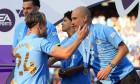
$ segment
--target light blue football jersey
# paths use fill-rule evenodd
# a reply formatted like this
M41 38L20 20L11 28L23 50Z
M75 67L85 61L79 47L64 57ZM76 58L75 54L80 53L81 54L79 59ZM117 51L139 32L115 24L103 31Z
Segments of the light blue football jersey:
M16 59L16 65L14 75L14 82L18 84L47 84L47 78L49 74L48 75L47 58L48 54L50 55L54 47L54 45L52 44L47 40L43 38L39 38L36 34L32 33L30 35L26 36L23 40L18 43L15 49Z
M27 34L27 32L29 28L27 27L25 21L24 21L20 23L16 26L14 36L12 48L16 47L16 46L20 40L21 41ZM57 33L56 28L53 24L48 21L47 20L47 25L46 25L48 29L47 30L47 40L51 42L52 44L57 45L55 44L60 44L60 43ZM48 78L49 80L49 75ZM48 61L48 58L47 59Z
M102 69L108 66L108 65L115 57L118 52L118 47L119 43L123 42L122 40L114 29L114 28L104 25L100 24L99 24L91 24L90 30L90 34L92 31L92 38L91 40L93 44L93 48L90 51L90 62L89 62L95 73L97 75L98 72ZM122 61L113 69L106 80L104 80L100 81L104 84L112 84L117 82L123 78L134 69L133 65L132 64L127 58L128 57L124 57ZM74 42L74 41L77 37L77 33L75 33L69 41L63 45L61 45L65 47L67 46L73 42ZM83 53L81 48L78 48L81 54L82 53ZM79 47L82 47L81 43Z
M29 28L27 27L25 21L24 21L20 23L16 26L14 34L13 45L12 46L13 48L16 47L16 46L20 40L21 41L27 34L27 32ZM46 25L48 29L47 30L47 40L54 44L56 44L60 43L59 39L57 34L56 27L48 21L47 20L47 25Z
M88 74L85 75L83 72L83 70L75 72L72 76L67 76L64 78L62 78L61 83L62 84L91 84L90 70L88 68ZM74 54L67 60L63 60L61 61L62 67L63 70L67 68L74 67L78 66L83 64L83 58L79 51L80 50L76 50ZM61 44L65 44L68 40L68 38L64 39L61 43Z

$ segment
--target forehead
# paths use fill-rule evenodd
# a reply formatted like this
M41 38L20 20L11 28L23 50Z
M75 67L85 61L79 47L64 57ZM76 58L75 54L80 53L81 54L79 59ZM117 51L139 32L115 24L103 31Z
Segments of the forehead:
M78 10L74 10L72 13L72 18L75 17L80 17L81 15L79 11Z
M76 11L73 11L72 13L72 17L77 17L77 15L78 15Z
M64 17L63 21L64 20L70 21L68 17Z
M33 5L32 1L25 1L27 2L23 2L23 7L29 7L33 6Z

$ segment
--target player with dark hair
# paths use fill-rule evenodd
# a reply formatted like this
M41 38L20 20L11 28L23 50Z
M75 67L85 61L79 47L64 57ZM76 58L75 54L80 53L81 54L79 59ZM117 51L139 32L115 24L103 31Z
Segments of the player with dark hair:
M14 51L15 48L19 41L20 41L29 33L31 32L27 30L29 30L29 29L26 25L25 21L22 22L17 25L16 26L14 34L13 44L12 47L12 51L11 52L13 56L15 56ZM23 8L22 6L23 10L23 13L25 18L26 18L28 14L32 12L36 12L39 11L40 7L40 0L23 0ZM46 23L47 28L48 28L46 32L47 32L47 36L45 37L43 38L45 38L55 45L60 45L60 43L57 33L56 28L53 24L48 21L47 20L47 25ZM48 78L49 80L49 77Z
M29 29L26 25L25 21L24 21L20 23L16 26L15 30L13 43L12 48L12 54L14 57L14 49L19 41L21 41L27 34L27 32ZM40 7L40 1L38 0L23 0L23 13L25 18L26 18L28 14L32 12L36 12L39 11ZM48 30L46 31L48 35L47 36L46 38L55 45L55 44L58 45L59 45L60 41L59 40L55 26L48 21L47 22L46 27L47 25Z
M90 70L88 68L88 72L90 73L85 73L84 70L83 62L83 58L80 52L78 51L80 50L76 50L73 55L69 59L65 60L60 59L53 57L48 60L48 64L49 66L53 64L54 62L62 60L61 61L62 69L59 70L59 76L62 78L61 83L62 84L91 84ZM62 31L67 32L68 36L68 38L64 39L61 43L61 44L65 44L71 36L75 33L75 29L72 26L71 21L72 23L71 15L72 11L69 11L65 13L64 16L63 20L61 24L62 24Z

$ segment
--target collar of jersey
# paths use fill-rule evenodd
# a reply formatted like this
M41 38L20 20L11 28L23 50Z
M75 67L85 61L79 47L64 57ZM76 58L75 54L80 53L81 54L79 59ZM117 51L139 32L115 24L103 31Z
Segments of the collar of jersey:
M40 38L34 33L32 33L27 36L31 37L35 37Z

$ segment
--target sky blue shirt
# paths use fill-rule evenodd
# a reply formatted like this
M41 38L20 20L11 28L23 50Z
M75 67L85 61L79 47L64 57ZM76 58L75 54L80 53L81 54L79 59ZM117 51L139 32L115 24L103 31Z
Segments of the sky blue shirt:
M29 28L27 27L25 21L24 21L20 23L16 26L16 28L15 29L13 43L12 48L16 47L16 46L20 40L21 41L27 34L27 32ZM60 42L57 34L56 27L48 21L47 20L47 25L46 25L48 29L47 30L47 40L51 42L53 44L59 44ZM49 77L48 78L49 80Z
M16 47L16 46L20 40L21 41L27 34L27 32L29 28L27 27L25 21L24 21L20 23L16 26L16 28L15 29L13 43L13 47L12 45L13 48ZM56 44L60 43L59 39L57 34L56 27L48 21L47 22L47 29L48 27L47 32L47 40L54 44Z
M115 57L118 52L118 49L117 49L120 42L121 44L122 40L114 29L114 28L104 25L100 24L91 24L90 30L90 34L92 31L92 35L91 42L93 43L93 47L90 51L90 59L89 63L93 69L96 75L97 75L98 72L102 69L108 66L108 65ZM112 84L117 82L123 78L134 69L134 68L132 64L127 58L128 57L124 57L122 61L113 69L106 80L102 80L103 84ZM67 46L73 42L74 42L74 41L77 37L77 33L75 33L69 41L63 45L61 45L65 47ZM83 53L81 48L78 48L81 54L82 53ZM81 43L79 47L82 47Z
M83 70L75 72L72 76L68 76L64 78L62 78L61 83L62 84L91 84L90 70L88 70L88 74L85 75L83 72ZM63 60L61 61L62 67L63 70L67 68L74 67L78 66L83 64L83 58L78 49L77 51L76 49L75 53L71 56L72 57L67 60ZM68 38L64 39L61 43L62 44L66 43L68 40Z
M48 55L46 54L49 54L49 56L54 48L54 45L52 44L47 40L43 38L39 38L36 34L32 33L30 35L26 36L23 40L19 42L15 48L16 60L16 65L14 75L14 82L18 84L47 84L47 78L49 74L48 75L47 59L46 59Z

